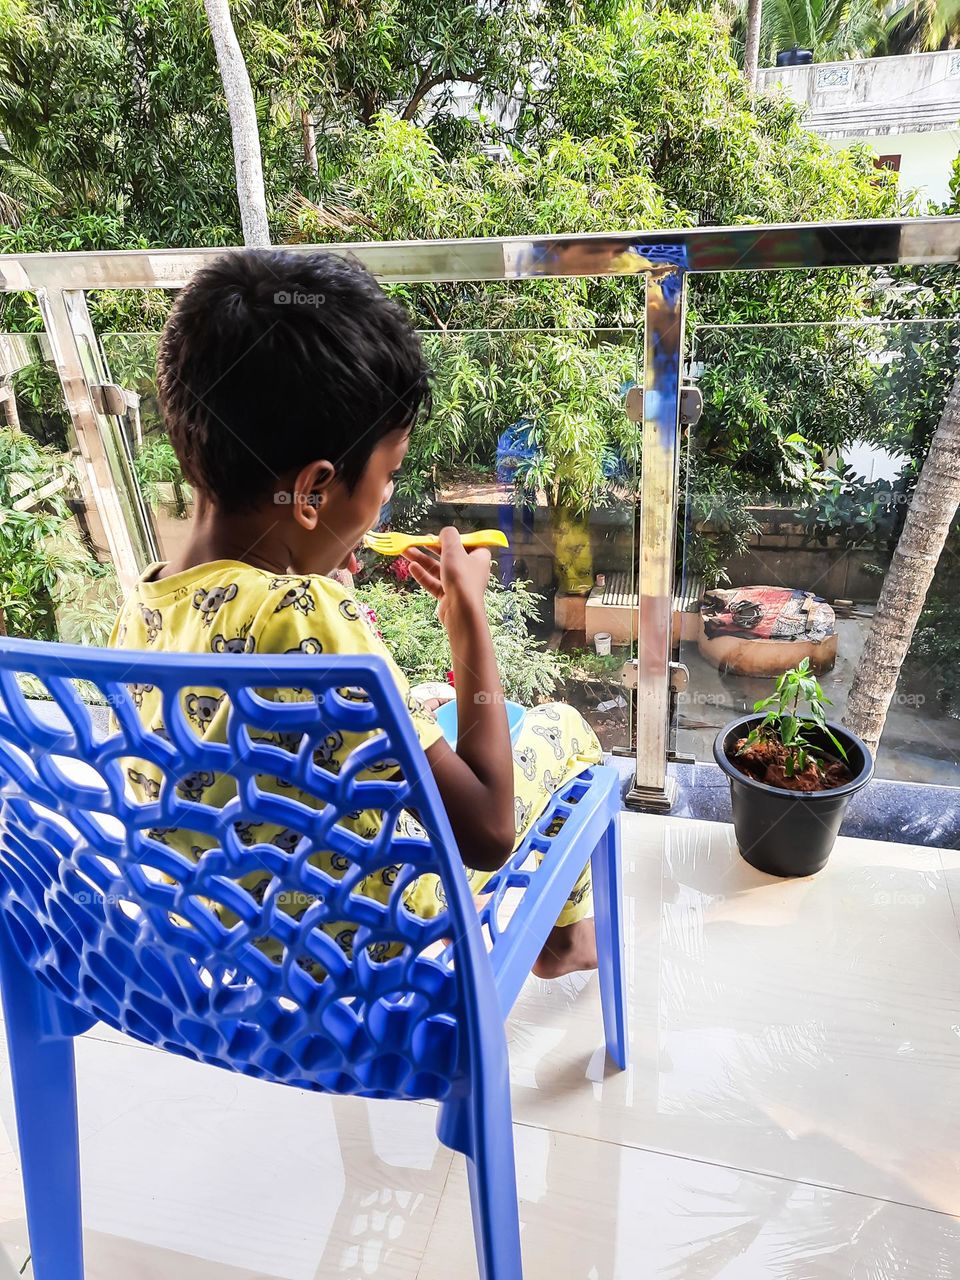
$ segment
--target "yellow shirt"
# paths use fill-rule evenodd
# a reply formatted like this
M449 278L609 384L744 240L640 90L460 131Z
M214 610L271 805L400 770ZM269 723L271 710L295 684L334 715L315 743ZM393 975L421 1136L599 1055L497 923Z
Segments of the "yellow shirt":
M213 653L227 655L248 653L377 655L385 660L409 709L425 750L442 736L434 718L409 694L409 685L364 611L340 584L324 576L277 575L234 560L214 561L165 578L152 580L162 564L151 565L131 592L117 616L108 644L113 647L169 652ZM228 708L190 700L185 711L201 737L220 742ZM134 686L134 694L143 722L152 728L159 715L160 693L148 685ZM348 753L339 746L331 749L331 758L341 762Z
M408 683L363 610L341 585L323 576L276 575L241 562L223 559L154 581L159 565L151 566L132 590L118 615L109 642L114 647L163 652L222 653L225 663L244 653L377 655L385 660L408 707L424 750L442 737L437 721L410 696ZM229 704L222 690L210 687L182 691L183 711L201 739L225 744ZM200 771L178 780L178 795L220 808L237 794L233 776ZM157 799L163 779L160 768L146 761L127 759L124 763L133 794L142 801ZM244 845L266 842L293 850L302 834L267 823L239 823L236 832ZM142 723L153 732L164 733L161 692L149 683L129 686ZM365 735L331 733L314 757L323 769L337 774L346 758ZM194 859L214 842L196 832L161 830L149 834ZM316 808L322 803L274 778L257 778L258 788L281 793ZM365 812L350 815L349 827L369 840L380 830L380 814ZM265 868L240 880L260 901L272 878ZM317 851L310 859L335 876L347 871L333 854ZM295 752L298 743L283 743L281 734L263 734L263 740ZM312 697L306 692L293 690L274 693L285 701ZM382 873L386 894L392 881L389 868ZM350 939L338 939L348 951ZM415 823L405 814L401 822Z

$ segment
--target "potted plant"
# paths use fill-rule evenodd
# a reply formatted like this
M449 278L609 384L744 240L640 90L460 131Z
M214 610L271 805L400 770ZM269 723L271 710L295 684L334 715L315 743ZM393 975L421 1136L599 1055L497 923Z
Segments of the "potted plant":
M868 783L873 774L874 761L865 743L843 726L827 720L825 708L830 705L806 658L779 677L774 694L755 703L753 714L738 718L719 731L714 744L715 759L730 781L734 827L741 856L757 869L772 875L791 877L811 875L824 867L835 842L849 798Z

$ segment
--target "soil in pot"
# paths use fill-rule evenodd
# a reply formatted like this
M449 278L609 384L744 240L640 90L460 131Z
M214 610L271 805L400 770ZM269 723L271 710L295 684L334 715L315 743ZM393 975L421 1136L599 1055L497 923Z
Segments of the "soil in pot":
M764 738L748 746L747 736L736 741L734 751L728 758L735 767L754 779L767 785L790 791L804 792L827 791L843 786L852 780L854 774L845 762L836 757L825 754L818 760L810 755L804 770L789 773L787 767L789 753L782 743Z

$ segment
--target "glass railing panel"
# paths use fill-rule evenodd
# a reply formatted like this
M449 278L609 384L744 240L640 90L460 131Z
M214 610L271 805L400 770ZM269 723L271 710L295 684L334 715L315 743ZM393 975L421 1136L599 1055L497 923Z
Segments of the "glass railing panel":
M637 377L639 338L637 330L517 329L422 332L425 349L434 374L432 415L415 430L404 471L383 519L390 528L429 534L451 523L464 531L493 528L505 534L510 546L497 552L490 612L507 697L529 704L557 696L574 703L593 724L606 750L631 751L633 732L630 661L636 656L636 502L639 429L627 419L623 401ZM136 473L164 559L175 555L186 534L193 502L160 419L156 401L156 333L105 333L100 340L113 380L138 396L140 414L128 416L126 427ZM431 603L407 578L405 564L361 551L357 590L377 612L382 632L413 680L446 680L450 658Z
M677 750L710 761L716 731L772 692L774 677L806 655L819 667L832 718L840 720L920 468L960 361L960 318L936 315L914 320L871 318L856 322L714 325L694 327L688 335L689 373L704 394L704 414L685 442L686 503L680 517L675 637L679 659L690 669L689 688L679 696ZM878 777L960 784L960 575L957 570L960 536L955 529L943 554L888 715L877 760ZM773 605L782 612L770 623Z
M61 384L45 334L0 332L0 613L0 627L13 636L84 643L100 643L108 636L120 594L94 501L86 499L89 481L65 405Z
M606 750L631 750L633 701L624 681L635 653L637 428L627 420L623 400L637 377L637 331L516 329L424 334L427 354L435 373L433 415L418 431L390 516L393 523L428 533L452 522L462 529L495 528L506 534L510 548L497 553L495 608L504 615L495 628L507 696L527 704L558 696L571 703L592 723ZM366 557L365 568L375 579L392 571Z

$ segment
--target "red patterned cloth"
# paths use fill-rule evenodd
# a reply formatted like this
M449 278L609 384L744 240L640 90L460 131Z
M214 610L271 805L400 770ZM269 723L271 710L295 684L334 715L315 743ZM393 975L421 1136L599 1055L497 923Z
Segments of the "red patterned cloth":
M819 642L835 632L835 615L831 606L811 592L779 587L753 586L725 590L719 589L706 593L699 606L707 640L722 635L781 640L802 639Z

